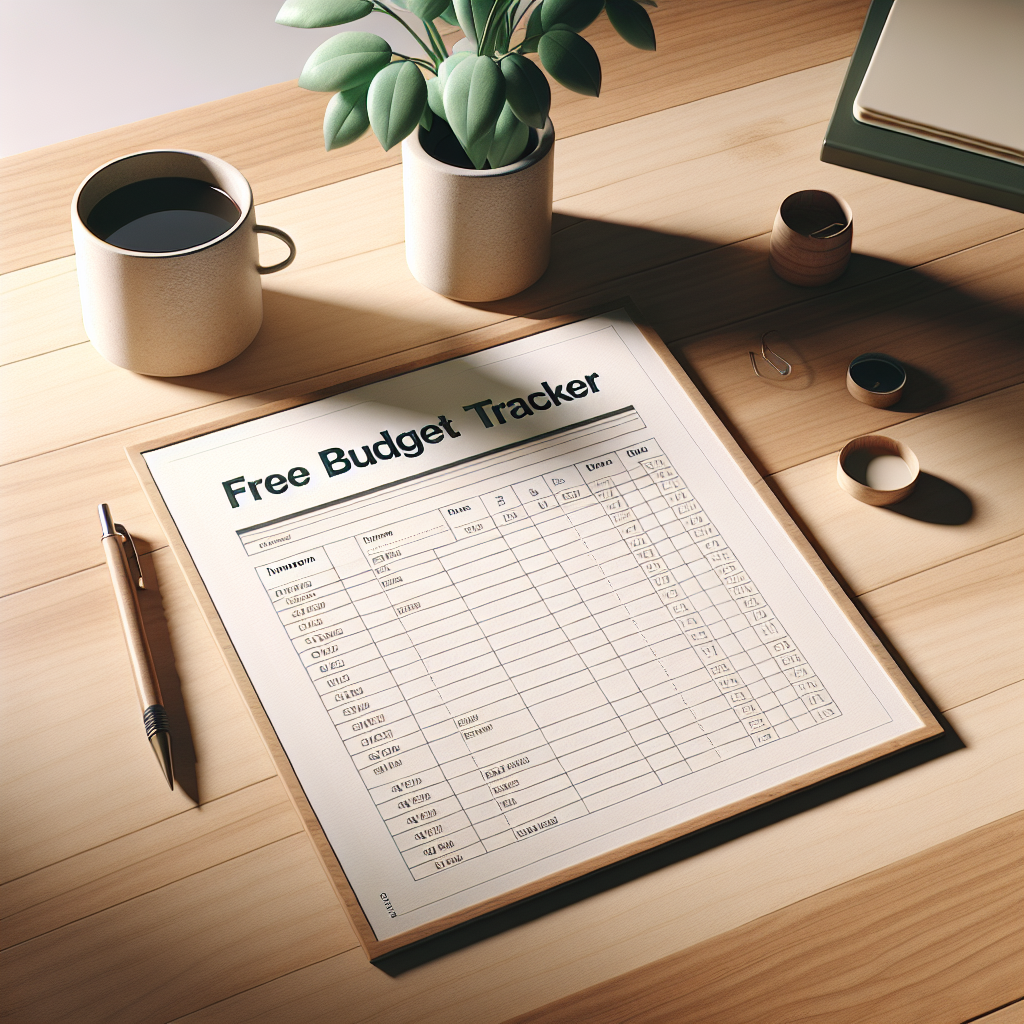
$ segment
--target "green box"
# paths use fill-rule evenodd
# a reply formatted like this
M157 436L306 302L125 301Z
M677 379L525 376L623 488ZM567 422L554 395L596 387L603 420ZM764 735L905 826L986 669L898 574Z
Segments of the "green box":
M820 160L1024 213L1024 166L861 122L853 115L853 104L894 0L872 0L859 41L853 56L822 145Z

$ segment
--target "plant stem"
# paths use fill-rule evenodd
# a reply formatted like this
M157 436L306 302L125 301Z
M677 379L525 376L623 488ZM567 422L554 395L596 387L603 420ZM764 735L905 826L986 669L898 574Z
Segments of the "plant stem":
M532 43L540 39L539 34L538 36L526 37L518 44L509 51L511 53L522 53L522 47L528 43Z
M436 58L442 63L449 55L443 39L439 31L433 23L424 21L424 25L434 45L434 50Z
M413 57L393 51L393 56L397 58L401 61L407 61L428 69L436 74L436 69L434 65L427 60L420 58Z
M373 0L375 9L387 14L402 25L416 41L427 54L432 53L431 48L400 16L379 0ZM413 58L405 58L410 60Z
M519 25L523 18L527 13L532 5L532 0L521 9L516 17L511 29L510 36Z
M488 15L479 43L477 51L479 55L490 55L494 48L494 36L501 19L518 0L497 0Z

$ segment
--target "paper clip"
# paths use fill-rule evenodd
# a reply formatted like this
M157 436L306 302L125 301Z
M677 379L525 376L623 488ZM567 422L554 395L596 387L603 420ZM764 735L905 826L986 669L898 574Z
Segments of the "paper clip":
M849 222L845 221L840 222L836 221L826 226L810 232L809 237L819 239L826 239L834 237L842 233L846 228Z
M779 331L770 331L763 335L761 341L761 357L782 377L787 377L792 371L792 365L771 349L767 341L768 336L778 337ZM756 376L766 379L759 371L756 362L755 352L748 351L752 368Z

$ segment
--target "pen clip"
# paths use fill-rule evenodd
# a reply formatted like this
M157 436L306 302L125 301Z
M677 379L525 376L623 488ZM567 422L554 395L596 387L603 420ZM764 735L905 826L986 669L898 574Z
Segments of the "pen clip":
M144 581L140 562L134 542L128 530L121 523L113 523L114 531L120 538L124 547L129 566L137 580L137 589L145 589Z

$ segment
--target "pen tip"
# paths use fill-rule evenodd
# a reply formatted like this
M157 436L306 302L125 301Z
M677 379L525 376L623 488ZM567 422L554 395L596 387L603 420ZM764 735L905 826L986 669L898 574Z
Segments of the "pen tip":
M157 730L150 737L150 741L162 770L170 788L174 790L173 769L170 733L164 730Z

